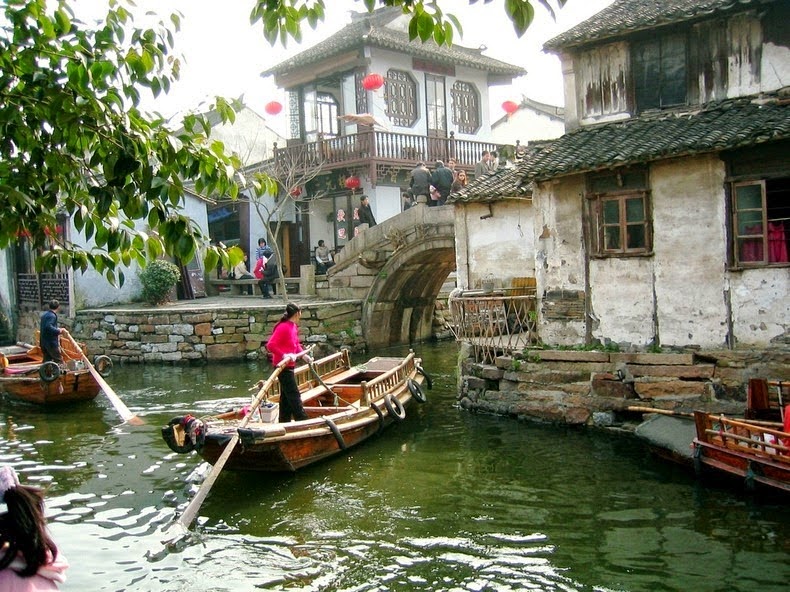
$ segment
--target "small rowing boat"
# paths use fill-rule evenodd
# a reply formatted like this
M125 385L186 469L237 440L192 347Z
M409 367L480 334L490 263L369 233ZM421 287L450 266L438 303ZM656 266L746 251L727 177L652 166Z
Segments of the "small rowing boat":
M311 464L336 455L379 433L389 425L403 421L412 401L425 402L423 382L430 388L430 380L413 351L403 358L389 357L375 357L360 365L351 365L347 349L294 369L296 378L308 419L283 423L277 422L279 383L273 380L262 397L265 402L243 426L246 410L234 411L217 416L200 418L185 416L175 418L162 428L163 439L174 452L185 453L194 450L209 463L216 464L226 446L237 433L241 446L235 446L225 466L231 470L250 471L292 472Z
M18 342L16 346L0 348L0 391L16 399L41 405L50 405L94 399L102 389L82 361L82 355L68 339L61 337L60 343L63 365L50 361L44 362L40 347ZM95 363L97 369L104 375L109 373L113 362L106 356L98 356Z

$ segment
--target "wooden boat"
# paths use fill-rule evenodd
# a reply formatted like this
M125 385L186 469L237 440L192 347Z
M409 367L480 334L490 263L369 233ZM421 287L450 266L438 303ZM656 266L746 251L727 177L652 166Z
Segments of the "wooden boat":
M787 391L790 386L789 382L752 379L749 384L746 409L743 418L726 417L722 414L699 411L688 413L632 406L627 410L654 414L639 425L635 431L636 436L645 441L652 452L661 457L693 468L699 477L708 474L740 478L749 491L761 487L790 493L790 405L785 406L789 399ZM762 418L775 418L779 421Z
M737 420L718 415L701 412L694 412L696 435L694 442L694 465L698 474L706 470L742 478L748 490L752 490L759 486L766 486L774 490L790 493L790 405L784 413L786 423L776 425L772 422L745 419Z
M307 364L296 368L295 374L308 419L284 423L277 422L278 381L273 381L266 394L266 406L244 427L238 427L246 411L236 411L213 417L197 418L189 416L173 418L162 430L163 439L173 451L182 453L196 450L208 463L215 464L234 434L239 433L239 442L228 459L225 468L244 471L290 472L338 454L374 436L390 425L403 420L412 401L426 401L422 386L425 380L430 388L430 379L421 367L421 360L412 352L403 358L375 357L363 364L352 367L347 349L313 362L314 373Z
M40 347L22 343L4 348L0 352L0 391L16 399L42 405L49 405L94 399L101 390L99 385L88 369L84 365L81 354L68 339L61 337L60 345L64 364L60 365L52 361L44 362ZM101 374L108 374L112 364L107 356L98 356L95 365Z

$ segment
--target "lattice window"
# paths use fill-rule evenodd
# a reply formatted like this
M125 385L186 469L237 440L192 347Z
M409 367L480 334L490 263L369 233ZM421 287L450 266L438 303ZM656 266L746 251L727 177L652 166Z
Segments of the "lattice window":
M302 135L301 120L302 103L298 91L288 91L289 135L289 139L301 139Z
M464 133L473 134L477 132L481 125L480 106L480 96L474 84L468 82L456 81L451 90L452 104L452 121L457 127L459 132Z
M389 69L385 83L385 91L386 113L391 122L395 125L403 127L411 127L417 122L417 84L413 77L407 72L398 70Z
M593 214L592 220L594 225L593 250L598 256L642 255L652 252L652 215L650 205L646 170L639 168L592 175L589 179L590 192L588 194Z

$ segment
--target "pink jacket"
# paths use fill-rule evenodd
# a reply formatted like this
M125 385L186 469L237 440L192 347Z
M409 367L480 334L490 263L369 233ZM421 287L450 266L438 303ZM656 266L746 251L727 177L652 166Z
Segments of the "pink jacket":
M0 570L0 590L4 592L43 592L56 591L60 588L57 585L66 581L65 573L69 565L63 554L59 552L56 560L39 568L36 575L24 578L18 575L17 570L23 569L25 564L22 557L17 557L6 569Z
M285 354L293 354L303 351L298 338L298 327L293 321L287 320L278 323L275 327L272 335L265 346L272 355L272 363L276 366L281 362ZM295 367L295 363L291 362L286 366L290 368Z

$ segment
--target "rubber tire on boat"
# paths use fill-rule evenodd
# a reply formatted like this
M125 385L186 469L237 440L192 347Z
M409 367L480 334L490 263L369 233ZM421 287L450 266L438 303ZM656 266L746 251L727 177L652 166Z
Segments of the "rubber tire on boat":
M383 430L384 426L384 414L375 403L371 403L371 407L376 413L378 417L379 421L379 426L377 432L378 434Z
M409 390L412 396L420 403L424 403L428 400L422 389L420 385L416 380L412 379L408 379L407 384Z
M402 421L406 416L405 408L399 399L391 394L387 394L384 399L385 405L390 415L398 421Z
M113 364L112 359L105 355L99 355L94 358L93 365L102 377L106 377L110 375L112 370Z
M185 422L185 416L180 416L170 420L167 425L162 428L162 435L165 442L172 451L181 454L190 452L194 450L202 448L205 436L204 431L201 430L197 445L193 443L189 435L191 423L199 420L192 418ZM185 431L184 443L181 445L177 445L174 433L174 425L181 425Z
M433 390L432 389L433 382L431 376L426 372L422 366L416 366L416 369L418 373L422 375L425 379L427 387L429 390Z
M47 361L42 364L39 368L38 372L40 377L42 381L46 383L50 383L60 377L61 373L59 365L55 362L51 361Z
M341 433L340 430L332 419L328 417L324 417L325 422L332 432L341 450L346 450L347 446Z

